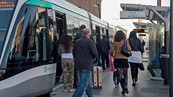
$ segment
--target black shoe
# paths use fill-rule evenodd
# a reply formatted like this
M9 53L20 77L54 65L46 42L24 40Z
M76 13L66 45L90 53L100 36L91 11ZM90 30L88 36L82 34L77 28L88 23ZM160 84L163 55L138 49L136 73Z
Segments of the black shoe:
M126 91L124 92L128 94L129 92L127 88L123 91Z
M120 92L123 94L125 94L125 90L124 90Z
M132 86L135 86L137 84L133 83Z

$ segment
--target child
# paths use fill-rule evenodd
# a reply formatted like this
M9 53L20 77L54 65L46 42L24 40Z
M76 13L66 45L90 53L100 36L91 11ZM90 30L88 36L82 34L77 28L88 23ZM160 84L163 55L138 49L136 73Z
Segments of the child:
M116 88L119 84L119 79L118 72L115 68L115 71L113 73L113 80Z

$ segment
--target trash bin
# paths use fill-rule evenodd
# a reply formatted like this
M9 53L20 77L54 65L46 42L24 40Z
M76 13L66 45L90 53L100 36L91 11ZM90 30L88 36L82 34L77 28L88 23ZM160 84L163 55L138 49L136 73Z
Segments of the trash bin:
M161 54L160 56L160 60L162 72L162 78L164 78L164 85L168 85L169 81L169 54Z

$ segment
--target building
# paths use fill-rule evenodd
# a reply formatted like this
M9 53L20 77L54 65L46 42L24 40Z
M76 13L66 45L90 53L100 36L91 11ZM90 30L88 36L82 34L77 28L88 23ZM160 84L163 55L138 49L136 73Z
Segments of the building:
M100 18L101 18L101 1L103 0L65 0L79 7L80 8L81 8L87 11Z

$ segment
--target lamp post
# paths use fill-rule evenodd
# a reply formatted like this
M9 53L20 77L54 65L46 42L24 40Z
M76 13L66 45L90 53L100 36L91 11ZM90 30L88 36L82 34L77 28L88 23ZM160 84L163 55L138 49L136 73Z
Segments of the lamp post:
M170 1L170 76L169 74L170 78L170 79L169 83L170 81L169 86L169 97L173 97L173 82L172 84L173 78L173 70L172 72L173 64L173 50L172 52L173 48L173 43L172 45L173 41L172 43L173 37L173 22L172 24L173 20L173 5L172 7L173 1L171 0Z
M99 16L100 19L101 17L101 0L96 0L96 4L98 8Z

